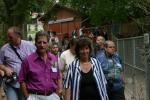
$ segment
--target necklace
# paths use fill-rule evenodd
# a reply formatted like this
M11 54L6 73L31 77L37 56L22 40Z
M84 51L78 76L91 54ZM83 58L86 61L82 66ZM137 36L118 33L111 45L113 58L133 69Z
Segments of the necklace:
M81 64L89 64L91 62L81 62Z
M89 72L91 68L91 64L88 60L88 62L80 62L81 65L80 66L81 70L85 73Z

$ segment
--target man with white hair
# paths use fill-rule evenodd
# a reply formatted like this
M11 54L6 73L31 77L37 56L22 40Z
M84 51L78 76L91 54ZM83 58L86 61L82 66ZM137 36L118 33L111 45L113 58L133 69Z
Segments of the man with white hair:
M23 59L30 54L35 51L36 48L31 42L24 40L21 39L21 32L19 28L15 26L8 28L7 35L8 43L7 43L1 48L0 53L0 69L2 69L5 73L6 76L11 77L12 77L15 72L18 77L19 72L21 68L21 64ZM19 80L15 80L16 81L12 81L6 84L6 94L7 100L23 100L23 97L21 93L19 87L20 89L20 85L18 81ZM16 76L16 79L18 78Z
M104 52L100 53L102 54L97 55L97 59L101 62L102 68L106 78L107 82L108 82L107 85L108 88L107 88L109 99L110 100L125 100L124 89L124 81L122 76L123 76L122 74L123 70L123 66L122 64L119 56L117 52L116 54L115 46L115 43L114 42L109 40L110 41L106 41L104 45Z

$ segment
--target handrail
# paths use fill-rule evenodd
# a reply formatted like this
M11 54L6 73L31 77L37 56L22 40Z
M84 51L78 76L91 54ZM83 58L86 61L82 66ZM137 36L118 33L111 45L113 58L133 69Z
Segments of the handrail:
M124 64L125 64L133 68L141 71L146 72L146 71L140 68L137 67L139 66L134 65L134 66L130 64L124 62Z
M139 36L135 37L125 38L118 39L118 38L115 39L120 40L126 40L133 39L144 38L144 36Z

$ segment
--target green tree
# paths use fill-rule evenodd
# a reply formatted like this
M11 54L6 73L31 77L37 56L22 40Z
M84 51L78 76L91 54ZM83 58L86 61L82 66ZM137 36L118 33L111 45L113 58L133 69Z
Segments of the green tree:
M53 0L1 0L0 3L0 18L1 22L2 22L8 25L9 26L15 25L20 26L28 21L29 21L31 13L34 12L44 12L48 6L54 2Z
M95 25L99 25L107 23L115 22L119 22L124 20L128 18L129 18L136 22L139 27L141 28L144 26L141 24L146 24L150 23L150 19L149 21L150 15L150 0L60 0L61 3L65 5L72 7L77 10L88 15L91 20L91 24L92 23Z
M42 11L42 13L46 11L51 4L55 2L52 0L0 0L0 24L3 24L5 26L2 30L0 34L1 35L0 38L0 45L3 44L6 38L5 37L6 34L3 33L6 33L7 28L11 26L18 26L23 29L24 29L24 33L23 36L26 37L26 25L31 19L31 13L34 12L41 13Z

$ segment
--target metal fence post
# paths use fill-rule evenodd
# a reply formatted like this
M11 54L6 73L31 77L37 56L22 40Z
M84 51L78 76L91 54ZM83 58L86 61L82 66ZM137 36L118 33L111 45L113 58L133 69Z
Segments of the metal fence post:
M132 97L136 100L138 100L137 96L136 85L135 73L135 69L132 69L132 73L133 77L132 75L133 81L132 82L133 86L133 90L134 96ZM133 66L135 66L135 39L132 39L131 41L133 44L133 48L132 46L133 50Z
M144 61L146 72L146 100L150 100L150 93L149 95L150 91L150 59L149 61L147 56L145 56L145 61ZM144 42L145 46L144 49L147 49L146 46L147 45L149 44L149 34L147 33L145 34L144 35Z
M145 59L146 71L146 100L150 100L150 93L149 95L150 91L150 61L146 60Z

